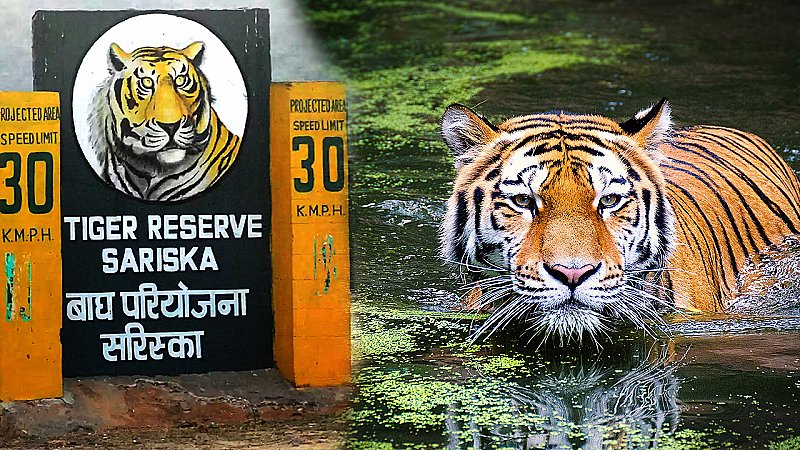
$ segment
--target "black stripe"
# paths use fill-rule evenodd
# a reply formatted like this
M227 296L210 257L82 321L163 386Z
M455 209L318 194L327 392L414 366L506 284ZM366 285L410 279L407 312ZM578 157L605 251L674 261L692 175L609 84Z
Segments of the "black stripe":
M228 131L228 137L224 145L218 152L212 160L206 165L202 175L195 183L184 183L183 188L175 193L175 196L180 197L191 191L193 189L204 180L205 180L210 170L220 158L228 154L232 149L230 146L232 140L238 139L232 132ZM209 182L209 186L216 182L216 180L221 174L221 172L217 172L217 178ZM179 185L175 188L181 187ZM174 191L174 187L171 191Z
M123 79L119 78L114 81L113 85L113 89L116 101L120 110L124 109L122 102L122 91Z
M774 165L780 167L786 177L797 182L797 176L779 155L765 142L758 142L754 140L752 135L736 129L714 126L704 126L701 128L706 128L726 131L750 143L754 146L762 150L763 153L767 155Z
M522 120L514 124L512 128L508 131L517 131L529 128L544 127L553 127L558 126L558 122L554 120L543 117L533 117L533 118Z
M198 82L193 79L191 81L191 85L183 89L187 94L191 95L195 93L201 85Z
M684 143L687 145L682 145L674 141L672 145L679 149L716 162L736 174L743 181L750 186L753 191L772 211L775 215L779 217L790 230L793 234L798 234L798 231L792 222L775 202L771 199L740 169L726 160L718 156L706 148L700 145L692 143ZM702 153L691 149L690 147L698 148Z
M493 229L498 230L505 230L505 227L501 226L497 221L494 213L490 213L490 221L493 228Z
M671 276L668 270L663 272L661 272L663 280L662 286L665 285L667 289L667 300L669 301L670 305L675 306L675 298L672 280Z
M756 171L769 181L776 187L778 191L782 193L787 202L791 205L796 217L800 219L800 212L795 204L795 201L789 197L786 191L787 186L783 185L779 185L776 181L776 179L781 179L781 176L775 173L772 169L772 165L765 162L759 159L762 164L766 165L774 177L771 177L762 171L760 167L750 163L746 157L742 159ZM705 140L724 147L726 147L710 135L706 134L707 138L703 139L700 135L696 137L700 140ZM721 136L720 139L724 139ZM702 134L698 132L697 134Z
M525 152L525 156L539 156L548 153L552 151L560 151L560 147L555 145L551 146L541 145L530 149Z
M531 171L540 169L540 165L536 165L534 166L530 166L526 167L517 173L517 179L513 180L509 179L503 180L500 182L504 185L517 185L524 184L527 182L521 177L525 174Z
M735 226L736 222L732 213L724 198L720 195L718 187L711 176L707 172L691 163L686 161L672 160L673 162L690 167L692 171L666 164L662 164L662 166L670 169L675 170L688 174L703 183L715 196L724 209L728 217L736 232L740 242L742 241L737 228ZM740 200L742 206L747 212L764 244L767 245L771 243L760 221L738 188L726 177L721 174L718 170L711 168L716 174L718 179L724 180L727 184ZM758 251L761 247L753 239L752 235L748 235L750 243L754 251ZM706 179L699 177L698 172L703 175ZM749 256L749 254L745 249L745 255Z
M517 142L511 151L513 152L526 145L532 141L532 140L536 139L541 136L540 135L534 134L527 136L520 141Z
M580 145L580 141L586 141L591 143L601 148L609 148L609 143L593 135L585 134L568 134L564 136L564 138L573 141L578 141L577 143L571 145Z
M664 196L662 192L657 192L656 195L658 197L658 201L656 205L655 215L654 219L655 221L656 227L659 231L659 239L661 242L661 247L663 247L666 238L665 234L667 230L667 213Z
M683 235L691 237L695 245L688 248L695 249L700 258L707 278L713 285L720 286L717 273L711 269L720 265L717 263L718 255L713 250L706 234L701 232L699 236L702 240L705 246L706 252L702 252L700 241L695 233L688 227L689 223L685 223L681 221L677 221L678 227L683 231ZM673 208L677 207L684 212L683 216L695 223L692 213L689 210L677 196L673 196L671 203ZM700 210L698 212L702 217L702 211Z
M464 241L465 227L468 217L468 207L464 191L458 191L456 198L456 222L455 226L456 230L456 254L457 260L461 260L465 254L465 248L466 244Z
M717 236L714 232L714 228L708 218L704 210L697 202L691 193L671 180L666 180L669 184L680 191L686 199L690 201L700 213L701 217L706 224L712 239L717 256L722 256L722 248L717 238ZM728 283L728 277L726 274L727 270L724 264L720 264L719 267L721 268L723 275L723 282L729 293L733 290ZM733 266L734 280L739 269ZM735 262L735 258L731 258L731 263ZM730 247L728 244L728 249L730 252Z
M482 205L484 198L484 190L480 187L476 187L473 193L473 201L475 209L475 216L474 221L476 237L476 241L480 243L481 233L481 211Z
M649 260L652 255L650 248L650 242L652 238L652 232L644 234L645 236L637 245L636 251L640 253L635 263L642 263ZM644 205L644 215L647 224L645 229L650 231L647 225L649 225L651 202L651 191L647 189L642 189L642 202Z
M487 169L489 167L499 162L503 155L507 145L503 145L501 148L495 149L495 153L493 154L484 161L482 161L482 164L473 168L473 171L467 179L467 183L471 183L477 180Z
M642 179L641 175L636 171L630 161L621 153L617 153L616 155L626 168L627 174L629 177L635 181L641 181Z
M124 95L127 107L130 110L134 109L138 104L133 97L133 91L131 78L130 77L126 79L127 85L128 95Z
M501 168L497 167L488 172L485 177L485 181L490 181L500 176L501 172Z
M567 149L570 151L581 151L586 152L594 156L602 156L603 154L602 152L587 146L581 145L577 145L579 146L572 146Z

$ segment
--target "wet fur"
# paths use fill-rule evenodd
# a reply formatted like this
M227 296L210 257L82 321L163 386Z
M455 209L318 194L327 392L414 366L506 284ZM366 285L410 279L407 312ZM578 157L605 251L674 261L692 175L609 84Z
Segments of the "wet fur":
M495 126L462 105L450 106L442 121L442 136L453 151L458 172L440 231L442 258L469 271L480 294L476 306L495 310L476 335L488 335L515 322L525 322L534 334L556 335L564 339L598 336L620 319L646 329L661 322L660 312L685 310L724 311L737 292L737 273L752 256L796 233L800 218L800 185L794 173L766 142L752 134L724 127L700 126L672 129L669 103L664 100L622 123L600 116L555 112L515 117ZM570 294L542 268L544 263L562 263L595 261L599 270ZM598 199L607 192L624 192L622 206L611 211L599 207ZM515 206L511 200L517 194L530 194L536 201L529 210Z

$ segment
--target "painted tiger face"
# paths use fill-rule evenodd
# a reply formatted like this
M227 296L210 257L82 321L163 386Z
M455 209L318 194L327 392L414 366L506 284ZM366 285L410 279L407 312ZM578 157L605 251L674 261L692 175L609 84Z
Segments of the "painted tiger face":
M198 68L204 47L203 42L195 42L180 50L168 47L141 47L128 54L116 44L111 45L109 51L110 70L112 74L109 90L109 103L112 113L109 120L114 122L106 127L109 142L113 142L115 151L122 153L125 159L135 161L137 167L144 169L170 171L193 162L203 151L208 144L210 115L210 95L205 78Z
M460 104L449 107L442 121L442 136L454 153L458 173L441 230L443 258L479 271L480 307L493 306L496 310L480 331L494 330L514 321L527 320L533 331L579 338L587 331L591 336L604 329L609 318L623 318L644 327L647 319L657 319L655 307L660 298L649 289L648 277L664 266L674 241L673 213L664 195L664 180L658 168L658 146L668 137L670 124L668 103L663 101L621 125L604 117L557 112L515 117L496 127Z

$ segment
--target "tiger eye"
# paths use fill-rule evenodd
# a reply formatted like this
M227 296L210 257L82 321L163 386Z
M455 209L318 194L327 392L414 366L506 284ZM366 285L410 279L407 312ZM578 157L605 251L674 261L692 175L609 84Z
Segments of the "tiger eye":
M607 194L600 197L599 205L603 208L610 208L615 206L621 201L622 197L617 194Z
M532 204L532 200L531 196L523 194L519 194L511 197L512 202L517 206L521 208L530 208L531 204Z
M188 78L184 75L178 75L174 80L174 84L177 86L183 86L185 83L187 79Z
M143 78L140 81L143 87L147 88L151 88L153 85L153 81L151 78L147 77Z

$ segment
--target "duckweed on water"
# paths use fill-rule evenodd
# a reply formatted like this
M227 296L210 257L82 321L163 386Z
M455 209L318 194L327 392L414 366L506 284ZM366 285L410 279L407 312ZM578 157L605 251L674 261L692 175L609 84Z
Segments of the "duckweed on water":
M392 444L387 442L363 441L350 441L348 444L348 448L352 450L394 450Z
M768 447L771 450L795 450L800 449L800 436L796 436L785 440L780 442L770 443Z
M413 340L407 329L388 329L377 332L359 334L358 339L354 342L353 355L354 359L360 359L368 357L393 354L417 350Z
M676 431L673 435L664 436L659 443L659 449L668 450L713 450L730 448L734 448L733 444L717 441L714 434L707 432L688 429Z
M524 360L516 358L510 355L499 355L495 356L487 356L479 357L468 362L467 365L480 371L482 376L497 379L503 379L516 378L522 375L529 375L530 371Z

